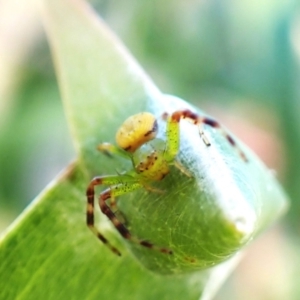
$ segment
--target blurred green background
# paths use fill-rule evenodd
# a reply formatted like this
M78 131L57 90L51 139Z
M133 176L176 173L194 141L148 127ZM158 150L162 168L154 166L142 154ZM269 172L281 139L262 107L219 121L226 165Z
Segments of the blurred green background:
M298 156L300 148L300 3L296 0L242 0L186 0L144 1L138 0L116 1L90 1L93 6L118 35L163 92L179 96L207 111L223 123L260 156L263 161L273 170L291 198L291 209L282 221L249 247L245 259L217 295L216 299L261 299L263 300L300 299L300 287L298 283L300 276L300 160ZM5 229L56 174L75 158L62 106L49 50L35 1L0 0L0 231Z

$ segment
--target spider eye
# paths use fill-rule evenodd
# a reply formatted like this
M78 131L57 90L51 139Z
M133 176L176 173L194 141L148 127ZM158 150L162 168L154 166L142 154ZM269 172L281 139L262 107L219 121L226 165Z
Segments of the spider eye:
M116 141L119 147L127 151L132 153L142 145L156 137L158 129L157 119L151 113L143 112L132 116L125 120L125 122L121 126L117 132L116 137Z

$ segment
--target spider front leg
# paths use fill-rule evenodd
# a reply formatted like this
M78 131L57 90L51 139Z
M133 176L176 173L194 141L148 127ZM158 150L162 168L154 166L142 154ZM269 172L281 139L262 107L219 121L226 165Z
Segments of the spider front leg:
M95 228L94 223L94 198L95 194L94 187L101 184L108 185L112 185L111 187L101 193L99 197L99 205L101 210L111 221L120 234L126 239L132 242L151 249L157 250L163 253L170 254L173 253L169 249L158 247L151 243L145 240L141 240L131 235L130 231L126 227L117 217L106 203L107 200L116 197L143 187L143 185L136 179L128 175L119 175L115 176L110 176L96 177L91 181L87 190L87 224L94 234L116 254L121 255L117 249L110 245L106 238Z
M91 230L111 251L120 256L122 254L116 248L112 246L102 233L100 233L96 227L94 225L94 204L95 190L95 186L104 184L105 185L111 185L118 184L123 181L121 176L116 175L118 176L103 176L95 177L90 183L87 189L86 194L87 198L87 202L86 221L87 225Z
M131 154L116 146L110 143L104 142L106 143L102 143L97 146L97 149L105 155L109 157L113 157L113 155L116 155L122 157L126 159L130 159L132 162L132 156ZM117 209L117 204L115 196L110 199L110 206L115 213Z
M203 140L206 145L210 147L210 143L204 134L200 126L204 124L214 128L220 131L222 135L226 138L230 145L236 149L242 159L246 162L249 161L244 153L238 146L232 136L228 134L220 124L216 121L212 119L207 117L201 116L189 110L183 110L177 111L170 115L164 114L162 118L167 119L167 131L166 133L168 138L167 145L167 154L169 157L169 159L174 159L177 154L179 150L179 138L180 140L179 131L179 124L181 119L188 119L194 124L199 126L199 133Z

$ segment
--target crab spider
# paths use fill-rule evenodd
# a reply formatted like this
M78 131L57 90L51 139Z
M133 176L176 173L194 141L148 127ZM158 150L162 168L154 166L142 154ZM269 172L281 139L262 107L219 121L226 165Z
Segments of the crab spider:
M98 230L94 225L94 208L95 186L102 185L108 186L108 189L101 192L98 200L101 211L108 217L118 231L125 239L150 249L156 250L166 254L173 254L172 250L167 248L157 246L147 240L136 238L117 217L111 208L116 205L115 200L116 197L133 191L141 188L145 188L151 191L150 183L162 180L170 171L170 166L175 165L182 171L187 174L184 169L176 160L180 145L180 120L186 119L198 126L200 135L206 146L210 146L210 143L200 127L204 124L219 130L227 140L231 146L236 149L243 160L247 161L246 156L237 145L234 139L222 128L218 122L210 118L199 115L189 110L178 110L169 115L163 114L166 124L165 140L156 138L158 130L158 126L156 118L150 113L146 112L139 113L128 118L121 126L117 132L116 137L117 146L107 143L100 144L97 149L109 155L116 154L132 161L132 169L123 174L98 176L92 179L88 186L86 193L87 199L87 210L86 219L87 225L95 235L117 255L121 255L118 249L112 246L106 238ZM106 202L110 198L110 207Z

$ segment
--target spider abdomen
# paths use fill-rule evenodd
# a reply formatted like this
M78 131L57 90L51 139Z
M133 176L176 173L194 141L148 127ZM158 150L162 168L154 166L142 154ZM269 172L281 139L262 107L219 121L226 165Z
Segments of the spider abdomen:
M116 141L119 147L128 152L132 153L136 151L140 146L151 140L155 138L158 130L158 126L156 118L150 113L146 112L142 112L132 116L125 120L124 122L117 132L116 137Z

